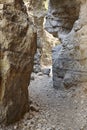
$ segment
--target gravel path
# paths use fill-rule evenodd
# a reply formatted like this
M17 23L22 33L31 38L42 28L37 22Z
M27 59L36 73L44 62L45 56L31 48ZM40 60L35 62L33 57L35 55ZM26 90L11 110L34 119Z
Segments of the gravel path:
M67 89L69 90L64 89L58 90L54 89L52 83L52 77L48 77L47 75L41 75L37 74L39 75L34 75L35 79L31 81L31 83L29 87L30 94L30 98L33 102L31 103L33 107L30 108L33 110L29 113L27 113L23 119L17 123L5 128L6 127L1 127L0 130L87 130L87 87L86 87L87 85L82 87L73 88ZM39 108L39 113L38 111Z

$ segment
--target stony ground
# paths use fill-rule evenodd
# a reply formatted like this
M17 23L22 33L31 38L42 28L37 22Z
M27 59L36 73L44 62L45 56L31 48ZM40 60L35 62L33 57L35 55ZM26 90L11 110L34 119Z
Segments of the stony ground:
M87 130L87 86L80 87L67 89L59 89L57 90L53 88L52 82L52 78L51 76L43 75L40 73L36 75L34 75L34 80L32 80L30 86L29 85L31 104L31 109L30 113L27 113L22 120L17 123L12 125L8 127L0 126L0 130Z

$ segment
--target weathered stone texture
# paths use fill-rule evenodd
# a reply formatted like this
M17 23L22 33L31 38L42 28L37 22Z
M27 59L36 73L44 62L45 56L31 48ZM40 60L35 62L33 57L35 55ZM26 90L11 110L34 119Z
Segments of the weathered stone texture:
M11 123L20 119L23 115L23 114L29 110L28 87L30 80L30 75L32 71L33 63L33 59L36 49L36 33L35 29L33 25L30 21L26 12L26 9L23 3L23 1L19 1L15 0L16 1L6 3L5 4L3 0L1 5L0 3L0 123L3 122L4 122L7 124ZM21 2L22 4L19 3Z
M69 87L76 85L74 86L87 82L87 41L87 0L82 0L84 1L78 0L71 0L73 1L67 0L50 0L49 4L49 8L48 13L46 19L46 30L51 33L55 36L59 38L61 42L61 49L57 49L58 47L54 49L53 58L53 81L54 87L58 88L62 86Z
M41 71L41 57L42 53L43 41L43 32L44 34L43 25L44 19L46 11L44 3L45 0L41 1L42 0L31 0L33 1L29 0L26 4L26 1L25 3L27 6L27 10L28 14L31 18L31 19L36 27L37 31L37 51L34 58L34 66L33 70L36 74L37 73Z
M61 0L57 1L59 0L53 0L55 1L50 0L49 3L49 10L47 16L46 15L47 20L45 26L46 30L51 33L56 37L58 37L58 32L63 33L61 34L66 34L70 32L72 28L74 23L76 20L77 18L78 20L79 10L79 2L77 5L76 1L72 1L68 0L64 1L65 0L59 1Z

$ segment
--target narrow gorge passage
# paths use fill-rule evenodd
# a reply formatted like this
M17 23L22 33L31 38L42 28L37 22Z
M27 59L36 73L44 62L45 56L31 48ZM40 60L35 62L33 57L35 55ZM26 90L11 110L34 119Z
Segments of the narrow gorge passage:
M48 12L44 5L45 0L27 0L28 3L24 3L23 0L1 0L0 7L0 37L1 35L0 44L0 106L0 130L87 130L87 12L87 0L49 0L48 7ZM52 52L52 61L50 55L52 47L56 46ZM43 22L46 14L45 25L45 31L43 27ZM50 38L52 35L56 37L56 40ZM60 40L62 44L58 45L58 37ZM48 36L46 30L51 34ZM52 62L52 67L48 66ZM51 73L49 75L49 69L51 69ZM52 68L53 70L53 76L52 73ZM34 62L34 67L32 66ZM31 74L32 70L34 72ZM7 124L8 126L4 126Z
M22 120L15 124L11 125L10 126L6 128L7 127L0 128L0 130L87 130L87 99L86 87L85 86L81 87L78 87L76 91L75 87L67 90L65 89L59 89L57 90L53 88L52 78L51 76L49 77L46 75L41 75L35 74L34 76L34 80L32 80L29 87L30 98L33 107L31 112L26 114Z
M36 76L35 75L35 80L31 82L30 87L30 96L31 100L37 102L35 103L39 105L39 112L32 120L34 124L30 126L32 126L32 128L30 130L67 130L86 130L87 128L87 116L86 118L87 112L87 101L86 99L87 93L85 93L86 88L85 86L75 89L75 87L67 90L65 89L59 89L57 90L53 88L52 77L49 77L45 75L40 76L40 75Z

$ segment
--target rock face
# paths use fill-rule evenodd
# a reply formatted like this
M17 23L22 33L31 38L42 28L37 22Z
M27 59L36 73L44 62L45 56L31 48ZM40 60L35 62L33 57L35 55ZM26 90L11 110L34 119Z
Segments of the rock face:
M41 71L41 59L43 44L43 25L44 17L44 13L43 15L42 13L40 17L38 13L37 13L35 14L34 15L34 22L36 26L37 30L37 51L34 57L34 68L33 69L35 73L37 73ZM39 11L39 13L40 13L40 12Z
M59 88L63 86L67 87L67 88L72 86L83 85L81 84L87 82L87 12L87 0L71 0L73 1L67 0L50 0L49 2L49 6L48 13L46 17L46 22L45 27L47 31L54 35L54 36L59 38L61 42L61 47L59 46L58 48L58 46L54 49L53 50L53 81L54 87Z
M33 63L33 59L36 49L36 41L37 37L35 29L33 25L30 21L26 12L26 9L22 0L9 0L5 2L6 1L0 0L0 123L4 122L7 124L12 123L20 119L23 115L23 114L29 110L28 88L28 87L30 79L30 75L32 71Z
M57 37L56 39L44 29L45 17L47 10L47 6L46 8L48 1L49 0L34 0L30 1L32 0L27 0L28 2L25 1L25 3L27 7L27 11L30 18L31 16L31 19L36 27L37 31L37 51L34 58L34 66L33 71L36 73L40 72L41 70L42 65L48 65L52 64L52 55L51 57L52 52L51 51L53 46L56 46L54 45L59 43L57 42L59 42Z
M41 57L42 53L43 41L43 32L44 34L43 25L44 19L46 11L44 3L45 0L42 1L38 0L31 0L33 1L29 0L27 3L25 2L27 6L27 11L33 22L36 27L37 31L37 51L34 57L34 66L33 70L36 74L37 73L41 71Z

